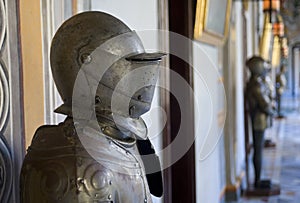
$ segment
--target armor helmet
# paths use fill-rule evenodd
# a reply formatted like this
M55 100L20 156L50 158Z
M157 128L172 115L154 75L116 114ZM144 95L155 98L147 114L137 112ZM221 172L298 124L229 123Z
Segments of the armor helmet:
M265 61L262 57L258 56L254 56L252 57L246 61L246 65L249 69L253 75L265 75L271 68L271 66L269 62Z
M85 83L89 86L91 90L88 96L92 96L96 105L96 110L103 112L112 112L127 117L137 118L150 109L152 99L154 92L154 86L157 80L158 72L158 65L164 53L146 53L141 41L135 32L118 19L106 13L95 11L90 11L75 15L65 22L57 31L52 41L50 58L52 71L55 83L64 103L56 112L71 115L72 99L75 90L74 85L82 68L84 77L90 77ZM112 108L112 97L119 82L128 74L144 66L142 74L140 70L137 75L129 77L118 88L117 95L121 95L117 104L116 113ZM141 88L131 92L136 80L143 80L144 84ZM131 100L125 109L121 104L124 98ZM96 77L101 76L101 78Z

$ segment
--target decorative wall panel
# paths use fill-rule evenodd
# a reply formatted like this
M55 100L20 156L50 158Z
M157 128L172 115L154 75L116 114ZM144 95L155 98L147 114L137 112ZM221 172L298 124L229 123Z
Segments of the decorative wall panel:
M0 1L0 202L4 203L8 202L11 194L12 184L12 162L9 149L5 138L2 134L5 129L8 117L9 107L9 87L7 73L7 69L5 64L3 60L3 56L6 32L6 14L4 5L4 1Z
M5 9L3 1L0 1L0 43L1 47L0 48L2 49L3 44L5 36L6 27L5 16Z
M22 84L19 47L20 48L18 19L19 15L18 0L0 0L0 203L19 203L19 175L24 153L23 141L22 106L22 96L21 92L22 88Z
M7 118L9 106L9 94L8 83L5 64L2 59L3 48L6 32L5 12L5 9L3 1L0 1L0 131L1 133L4 129Z
M0 132L4 131L6 122L7 122L9 107L9 89L5 65L4 64L2 60L0 58Z
M12 182L13 176L12 163L9 149L8 148L7 144L4 137L0 135L0 201L4 203L5 203L9 202L10 194L11 196Z

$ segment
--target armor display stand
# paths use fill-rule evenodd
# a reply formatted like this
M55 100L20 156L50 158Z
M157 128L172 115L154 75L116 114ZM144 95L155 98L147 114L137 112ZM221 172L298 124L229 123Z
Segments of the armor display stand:
M272 106L272 101L269 95L268 85L264 81L263 79L270 70L270 64L265 61L262 57L258 56L252 56L246 63L251 73L251 77L247 84L246 93L246 98L248 103L250 118L252 125L253 147L254 154L253 155L253 163L255 175L254 180L254 184L249 186L246 191L246 196L261 196L278 195L280 192L280 188L278 185L272 184L271 180L265 180L261 179L261 175L263 160L263 150L264 138L265 130L269 127L268 118L275 113Z
M53 78L64 103L55 112L67 115L66 120L58 125L42 126L37 129L24 161L21 173L21 203L35 203L48 202L55 203L104 202L141 203L152 202L150 194L157 196L163 196L162 179L159 160L150 141L147 137L147 126L140 116L149 111L154 93L155 85L158 77L159 63L165 54L161 53L146 53L141 41L135 32L131 30L120 20L108 14L101 12L92 11L78 14L70 18L59 28L52 41L50 59Z

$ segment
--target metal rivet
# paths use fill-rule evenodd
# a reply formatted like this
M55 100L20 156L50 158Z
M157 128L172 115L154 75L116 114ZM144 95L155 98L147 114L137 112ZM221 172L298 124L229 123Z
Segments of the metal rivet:
M144 202L147 203L147 199L145 197Z
M129 110L129 114L132 115L133 115L135 110L135 106L131 106Z
M109 201L112 197L112 195L110 193L108 196Z
M95 104L97 104L101 103L101 100L99 96L96 96L95 99Z
M80 178L78 180L79 184L84 184L84 179Z
M84 53L86 54L82 54L81 57L81 62L85 64L87 64L91 62L92 58L90 54Z

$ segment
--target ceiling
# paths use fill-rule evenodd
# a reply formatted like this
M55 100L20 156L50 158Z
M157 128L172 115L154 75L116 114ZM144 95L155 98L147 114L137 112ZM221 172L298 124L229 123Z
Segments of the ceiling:
M300 41L300 0L281 0L281 7L280 11L285 25L285 31L289 39L289 41L293 42L296 41Z

